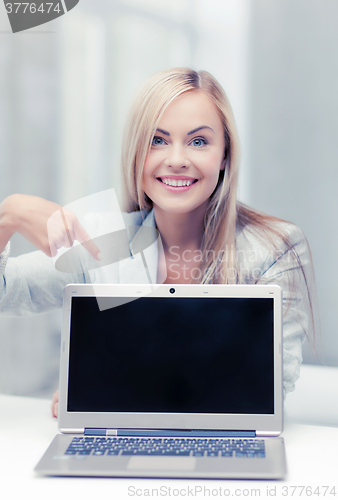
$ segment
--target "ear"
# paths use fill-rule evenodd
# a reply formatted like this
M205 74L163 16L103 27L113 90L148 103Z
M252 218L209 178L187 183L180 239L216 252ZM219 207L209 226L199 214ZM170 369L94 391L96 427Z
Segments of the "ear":
M225 157L222 161L220 168L220 171L225 170L226 161Z

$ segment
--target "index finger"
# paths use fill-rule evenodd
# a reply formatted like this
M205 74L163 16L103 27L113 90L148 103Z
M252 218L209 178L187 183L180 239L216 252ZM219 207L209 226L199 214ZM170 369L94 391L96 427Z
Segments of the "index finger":
M100 250L90 237L78 220L77 219L75 225L74 223L73 234L75 239L80 242L93 257L97 260L101 260L101 254ZM70 238L70 233L69 236Z

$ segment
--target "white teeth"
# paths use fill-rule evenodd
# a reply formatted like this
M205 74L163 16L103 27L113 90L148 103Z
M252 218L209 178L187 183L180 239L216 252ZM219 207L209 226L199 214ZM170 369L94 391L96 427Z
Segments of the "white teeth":
M187 180L176 180L168 178L164 178L166 179L162 179L162 182L167 185L173 186L174 187L189 186L194 182Z

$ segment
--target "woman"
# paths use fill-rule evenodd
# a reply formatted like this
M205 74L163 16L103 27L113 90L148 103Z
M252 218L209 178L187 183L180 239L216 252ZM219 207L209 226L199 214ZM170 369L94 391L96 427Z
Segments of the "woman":
M156 283L277 283L283 288L284 312L283 382L285 394L294 389L302 357L302 343L308 331L308 311L312 312L312 303L309 287L312 267L307 242L302 232L294 225L251 209L237 201L237 189L239 150L235 124L231 108L223 89L211 75L203 71L198 73L186 68L176 68L159 73L147 81L133 107L126 127L122 155L126 200L125 225L156 227L161 235L163 251L156 256ZM63 286L70 281L88 281L87 263L83 262L79 274L71 276L57 272L49 259L38 252L7 260L8 245L0 258L0 268L4 273L4 297L0 306L0 310L21 314L25 311L42 311L61 305ZM67 213L67 232L62 224L56 228L49 244L46 228L48 218L61 207L42 199L20 195L15 195L6 199L0 207L0 252L15 230L22 234L46 254L51 255L61 246L70 246L73 238L84 242L89 238L75 217ZM90 275L91 282L140 282L139 265L134 258L124 276L122 265L102 267ZM91 241L86 247L94 259L100 260L100 249ZM57 412L57 393L53 400L54 415ZM104 225L99 215L93 226Z

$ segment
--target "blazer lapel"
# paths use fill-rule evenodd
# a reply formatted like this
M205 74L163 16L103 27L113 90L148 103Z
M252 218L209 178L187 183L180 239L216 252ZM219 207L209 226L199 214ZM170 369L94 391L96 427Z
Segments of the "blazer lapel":
M119 262L119 283L126 284L155 284L157 280L158 256L158 246L161 242L159 234L155 226L154 211L152 210L144 220L141 226L126 228L130 236L130 251L131 257Z

